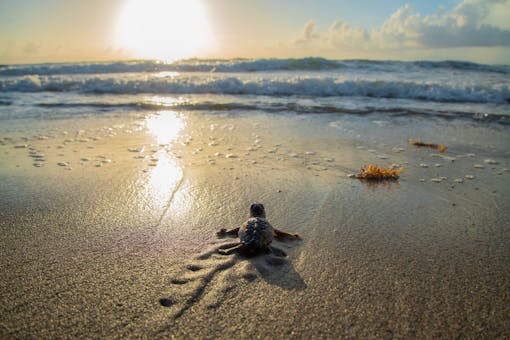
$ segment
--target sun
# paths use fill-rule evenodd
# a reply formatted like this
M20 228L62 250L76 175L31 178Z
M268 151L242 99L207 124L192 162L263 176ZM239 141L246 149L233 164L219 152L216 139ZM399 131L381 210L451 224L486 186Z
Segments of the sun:
M167 61L172 61L178 59L193 57L207 50L210 41L207 17L204 6L200 0L128 0L119 15L117 26L117 45L134 57L138 58L157 59Z

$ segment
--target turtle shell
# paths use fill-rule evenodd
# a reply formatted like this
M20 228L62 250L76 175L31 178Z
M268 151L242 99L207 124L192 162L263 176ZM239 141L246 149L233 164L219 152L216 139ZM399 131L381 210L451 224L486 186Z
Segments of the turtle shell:
M263 250L268 248L273 239L273 228L269 222L265 218L257 217L252 217L245 222L240 228L238 234L241 241L245 245L246 249L252 251Z

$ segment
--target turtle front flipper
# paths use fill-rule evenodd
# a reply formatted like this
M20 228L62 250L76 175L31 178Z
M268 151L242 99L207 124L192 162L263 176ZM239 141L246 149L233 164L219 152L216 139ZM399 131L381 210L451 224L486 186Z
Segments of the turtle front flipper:
M273 234L274 238L279 239L283 239L287 238L294 239L301 239L301 237L296 233L290 233L278 230L278 229L273 228Z
M220 229L216 234L218 237L229 236L236 236L238 235L239 227L228 230L225 228Z
M237 251L241 250L245 247L244 243L240 242L239 243L229 248L221 249L223 248L218 249L218 253L222 254L223 255L229 255Z

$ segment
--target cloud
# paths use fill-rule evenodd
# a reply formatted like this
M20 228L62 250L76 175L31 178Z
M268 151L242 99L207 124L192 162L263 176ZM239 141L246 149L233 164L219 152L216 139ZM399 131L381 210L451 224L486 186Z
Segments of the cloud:
M41 47L39 43L31 42L26 42L21 48L21 52L26 55L33 55L38 53Z
M490 18L495 16L495 10L510 9L510 0L465 0L449 11L441 9L430 15L424 16L413 9L412 5L408 4L394 12L380 27L369 30L358 27L354 27L343 21L339 20L333 23L327 31L317 32L314 21L309 21L305 26L303 31L294 43L301 46L316 46L320 45L324 48L356 48L360 50L395 50L409 48L434 48L438 49L460 47L510 47L510 29L498 26L497 23L491 23Z
M301 34L294 42L296 45L304 45L309 44L315 40L320 39L320 35L316 32L316 26L314 21L310 20L305 25L303 30Z

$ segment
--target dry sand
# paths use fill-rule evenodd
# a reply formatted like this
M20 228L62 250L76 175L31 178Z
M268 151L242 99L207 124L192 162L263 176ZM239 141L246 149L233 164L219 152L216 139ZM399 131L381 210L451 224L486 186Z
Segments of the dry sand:
M365 338L510 337L510 144L508 127L475 125L469 122L317 115L267 115L262 113L218 115L193 112L88 120L47 127L34 137L15 131L1 139L0 151L0 338L124 338L210 338L225 337L248 338L329 338L348 337ZM214 250L233 240L216 239L215 230L243 223L251 201L264 202L269 220L276 228L301 234L302 242L275 242L289 257L265 255L247 259L238 255L222 256ZM347 177L367 163L404 165L399 182L371 184ZM449 149L443 156L431 149L407 146L408 137L447 144Z

